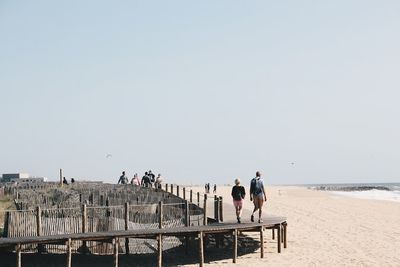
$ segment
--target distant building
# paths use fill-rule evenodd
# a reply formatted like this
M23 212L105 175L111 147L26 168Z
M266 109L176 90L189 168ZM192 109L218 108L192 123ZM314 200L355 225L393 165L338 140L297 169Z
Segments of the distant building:
M42 177L32 177L27 173L14 173L12 174L3 174L2 177L1 182L9 182L28 183L35 183L42 182L46 181L46 178Z
M17 182L21 184L24 183L33 183L44 182L44 177L32 177L28 178L19 178L11 179L11 182Z
M2 181L5 182L9 182L16 179L25 179L30 178L29 174L27 173L13 173L11 174L3 174L2 177Z

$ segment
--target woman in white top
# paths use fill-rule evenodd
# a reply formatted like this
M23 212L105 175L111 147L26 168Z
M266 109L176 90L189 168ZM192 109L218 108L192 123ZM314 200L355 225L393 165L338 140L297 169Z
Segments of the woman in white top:
M137 173L135 173L135 174L131 181L131 184L138 186L140 186L140 180Z

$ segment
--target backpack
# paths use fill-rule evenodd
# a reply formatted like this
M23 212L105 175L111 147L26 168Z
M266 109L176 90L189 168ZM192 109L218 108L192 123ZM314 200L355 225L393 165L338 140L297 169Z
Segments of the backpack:
M257 195L261 193L262 193L262 183L261 178L259 179L253 178L251 182L251 187L253 195Z

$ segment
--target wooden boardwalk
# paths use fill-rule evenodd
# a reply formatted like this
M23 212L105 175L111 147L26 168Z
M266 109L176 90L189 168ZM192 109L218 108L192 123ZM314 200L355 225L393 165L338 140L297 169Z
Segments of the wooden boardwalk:
M277 233L277 249L279 254L281 251L281 243L286 248L287 244L286 240L287 232L286 230L287 226L286 218L282 217L268 217L261 223L244 223L240 224L234 223L220 223L198 226L193 226L173 228L143 229L120 231L113 231L101 232L68 234L48 236L40 236L9 238L0 238L0 248L15 248L16 254L16 266L20 267L22 265L21 258L21 246L28 244L61 244L66 245L66 266L70 267L72 257L71 246L73 242L80 241L89 241L112 242L114 249L113 257L114 259L114 266L118 266L118 249L120 242L129 238L153 238L157 240L158 246L157 266L162 266L162 248L164 236L176 236L193 237L197 238L199 246L199 265L203 267L204 261L204 248L203 239L205 235L212 234L226 234L233 235L233 240L232 257L234 264L237 259L238 233L243 232L260 232L261 259L264 257L264 233L265 229L272 229L274 238L275 229Z

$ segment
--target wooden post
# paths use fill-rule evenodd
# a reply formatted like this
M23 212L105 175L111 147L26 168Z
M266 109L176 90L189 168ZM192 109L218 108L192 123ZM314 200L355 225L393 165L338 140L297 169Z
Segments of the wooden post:
M128 231L129 229L129 202L126 202L125 205L125 211L124 209L125 215L125 231ZM129 254L129 238L125 238L125 254Z
M41 236L42 235L41 232L41 209L38 205L36 208L36 222L37 228L36 230L37 236Z
M163 202L161 201L160 200L158 205L159 219L159 227L160 229L164 227L162 227L163 223Z
M87 208L86 204L83 204L82 209L82 233L86 233L87 229Z
M219 211L220 221L223 222L223 198L221 195L219 198L219 209L220 209Z
M159 234L157 240L158 238L158 267L162 267L162 234Z
M204 264L204 253L203 248L204 250L203 245L203 234L200 230L200 232L198 236L199 252L199 263L200 267L202 267Z
M59 172L60 178L60 186L63 187L63 175L62 170L61 168Z
M87 209L86 204L83 204L82 211L82 233L86 233L87 231ZM87 251L87 245L86 241L82 241L82 248L85 254Z
M179 191L180 188L178 184L176 188L177 188L177 197L180 197L180 189Z
M207 194L204 194L204 198L203 211L203 225L207 225Z
M42 234L42 227L41 214L41 210L40 206L37 206L36 209L36 224L37 228L36 230L37 236L41 236ZM46 252L46 248L44 244L39 244L38 243L37 248L38 253L41 253Z
M272 238L274 241L275 237L275 228L272 228Z
M190 220L189 207L189 203L186 199L185 204L185 226L190 226Z
M186 200L186 190L184 186L183 191L183 199Z
M281 253L281 226L279 223L277 226L277 247L278 253Z
M72 252L71 248L72 246L71 242L72 244L71 238L68 238L67 243L66 241L67 253L67 260L66 265L67 267L71 267L72 257Z
M118 262L118 254L119 240L118 238L114 238L112 244L113 242L114 254L113 252L114 263L114 267L118 267L119 263Z
M197 192L197 206L200 206L200 192Z
M284 248L287 248L287 224L285 221L283 224L284 233L283 235L284 243Z
M189 201L187 200L185 200L185 225L186 227L190 226L190 222L189 205ZM186 235L185 236L185 253L188 254L189 250L189 241L190 237Z
M173 194L173 184L171 184L170 187L171 194Z
M260 228L260 246L261 258L264 258L264 228L262 225Z
M233 263L236 263L237 259L237 255L238 243L238 236L237 238L238 232L236 228L233 232L233 240L234 238L233 247Z
M17 267L21 267L21 244L17 244L16 249L16 265Z
M168 184L166 182L165 187L165 191L168 192Z
M193 200L193 192L191 188L190 193L190 201L192 204Z
M219 222L219 217L220 219L219 212L219 199L215 194L214 197L214 217L217 223Z

